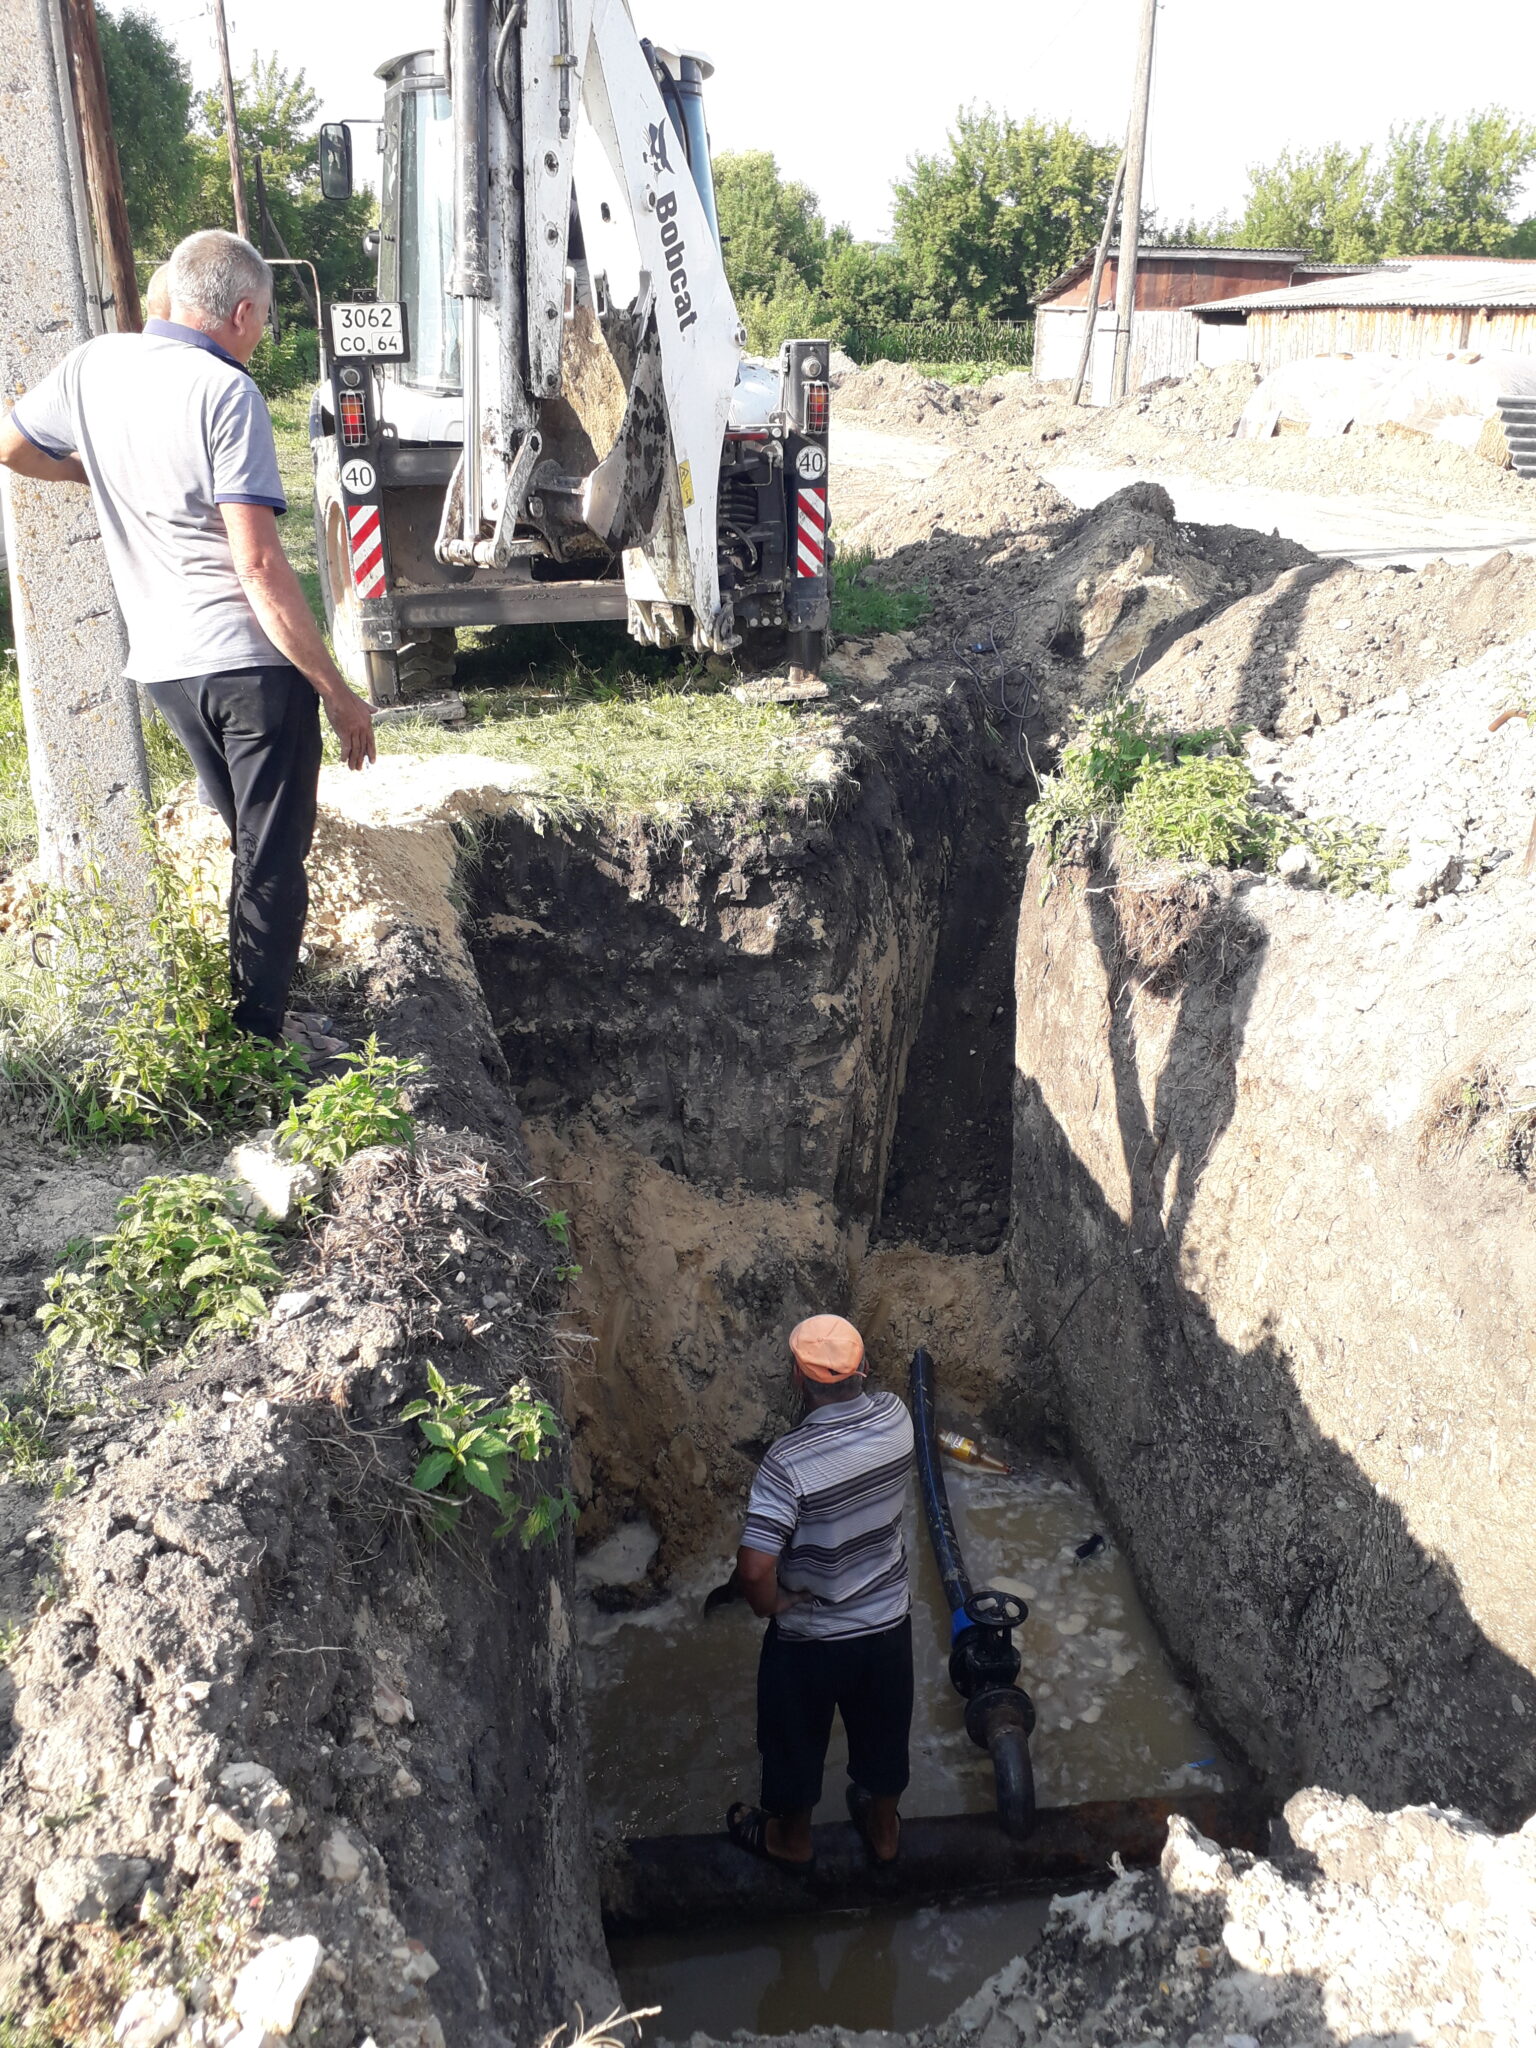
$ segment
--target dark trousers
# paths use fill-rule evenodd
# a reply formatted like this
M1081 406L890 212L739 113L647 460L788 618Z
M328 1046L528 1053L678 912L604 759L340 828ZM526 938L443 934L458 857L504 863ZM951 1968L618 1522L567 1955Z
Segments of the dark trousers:
M912 1631L910 1618L877 1633L827 1640L786 1637L772 1620L764 1637L758 1673L757 1740L762 1760L761 1805L773 1815L813 1808L821 1798L823 1772L835 1712L842 1716L847 1737L849 1779L876 1797L898 1797L910 1780L908 1744L913 1707Z
M313 835L322 747L317 693L297 669L284 665L223 672L146 685L149 695L189 754L204 789L230 832L233 848L233 872L229 911L229 944L235 1023L248 1032L271 1039L280 1038L308 910L306 863Z

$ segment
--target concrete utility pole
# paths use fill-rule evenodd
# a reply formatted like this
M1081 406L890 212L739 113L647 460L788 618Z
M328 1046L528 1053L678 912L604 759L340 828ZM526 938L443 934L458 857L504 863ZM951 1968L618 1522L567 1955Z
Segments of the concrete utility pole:
M1085 381L1090 371L1097 337L1099 303L1103 274L1124 186L1126 159L1122 150L1116 169L1102 231L1096 250L1088 294L1085 332L1070 401L1075 406L1080 403Z
M1158 0L1143 0L1140 44L1127 139L1124 200L1117 272L1116 344L1111 396L1117 400L1126 397L1128 390L1142 198Z
M220 62L227 145L231 173L236 233L247 241L251 240L249 215L247 207L234 84L230 57L224 0L212 0Z
M107 570L92 498L83 487L41 484L0 471L0 489L31 781L44 871L55 881L78 886L88 868L99 869L104 885L134 899L147 893L147 851L140 823L149 788L134 686L123 680L124 637ZM99 289L70 93L70 71L59 0L0 0L0 47L6 51L0 82L0 394L8 404L38 382L71 348L102 329Z
M63 16L73 84L73 97L91 206L101 250L108 296L118 331L140 331L142 320L132 242L93 0L63 0Z

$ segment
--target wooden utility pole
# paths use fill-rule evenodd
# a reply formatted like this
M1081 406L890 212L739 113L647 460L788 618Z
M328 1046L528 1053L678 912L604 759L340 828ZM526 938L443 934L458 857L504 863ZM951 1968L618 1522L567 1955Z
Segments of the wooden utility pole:
M211 0L220 60L227 146L231 173L236 233L248 242L251 238L249 216L247 207L234 84L230 57L224 0Z
M62 14L69 58L73 101L88 191L104 271L105 303L111 306L118 331L139 331L142 321L132 242L93 0L62 0Z
M1124 187L1126 157L1122 150L1117 166L1107 207L1103 229L1096 250L1088 296L1085 332L1070 401L1074 406L1080 403L1084 384L1090 370L1097 334L1099 303L1103 275Z
M1158 0L1143 0L1140 44L1127 139L1124 200L1117 271L1116 344L1111 397L1123 399L1128 393L1131 339L1139 248L1139 236Z

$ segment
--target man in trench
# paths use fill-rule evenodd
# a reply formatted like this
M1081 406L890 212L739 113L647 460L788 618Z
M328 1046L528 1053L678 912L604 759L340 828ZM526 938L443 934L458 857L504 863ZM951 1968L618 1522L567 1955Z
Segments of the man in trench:
M734 1580L755 1614L768 1619L759 1665L757 1741L762 1760L760 1805L733 1804L726 1817L727 1833L743 1849L772 1861L803 1866L813 1858L811 1816L818 1802L835 1712L842 1715L849 1751L848 1811L874 1862L890 1863L899 1852L899 1799L908 1784L913 1682L909 1579L902 1524L906 1492L915 1457L912 1420L897 1394L869 1392L864 1346L858 1330L840 1316L817 1315L797 1325L789 1337L795 1388L807 1410L803 1422L771 1446L753 1483Z
M322 705L351 770L375 759L372 712L337 671L277 535L276 517L286 510L270 416L247 368L270 313L273 273L251 244L221 230L188 236L173 252L162 281L170 314L149 317L142 335L99 335L74 350L0 421L0 464L23 476L90 487L130 647L126 675L143 686L191 757L200 784L230 831L234 854L228 934L235 1023L255 1036L281 1039L308 908L307 859L316 815Z

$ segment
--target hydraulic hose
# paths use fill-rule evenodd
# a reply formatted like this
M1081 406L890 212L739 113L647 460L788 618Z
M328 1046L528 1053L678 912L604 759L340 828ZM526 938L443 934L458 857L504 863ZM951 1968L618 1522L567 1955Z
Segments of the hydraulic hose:
M921 1346L911 1360L910 1379L917 1467L925 1520L951 1614L950 1679L966 1703L965 1726L972 1740L988 1751L994 1766L998 1820L1005 1834L1021 1841L1034 1826L1035 1796L1028 1742L1036 1718L1028 1695L1015 1683L1022 1663L1011 1633L1027 1617L1027 1609L1017 1597L994 1589L974 1590L965 1567L950 1509L939 1450L933 1395L933 1361Z

